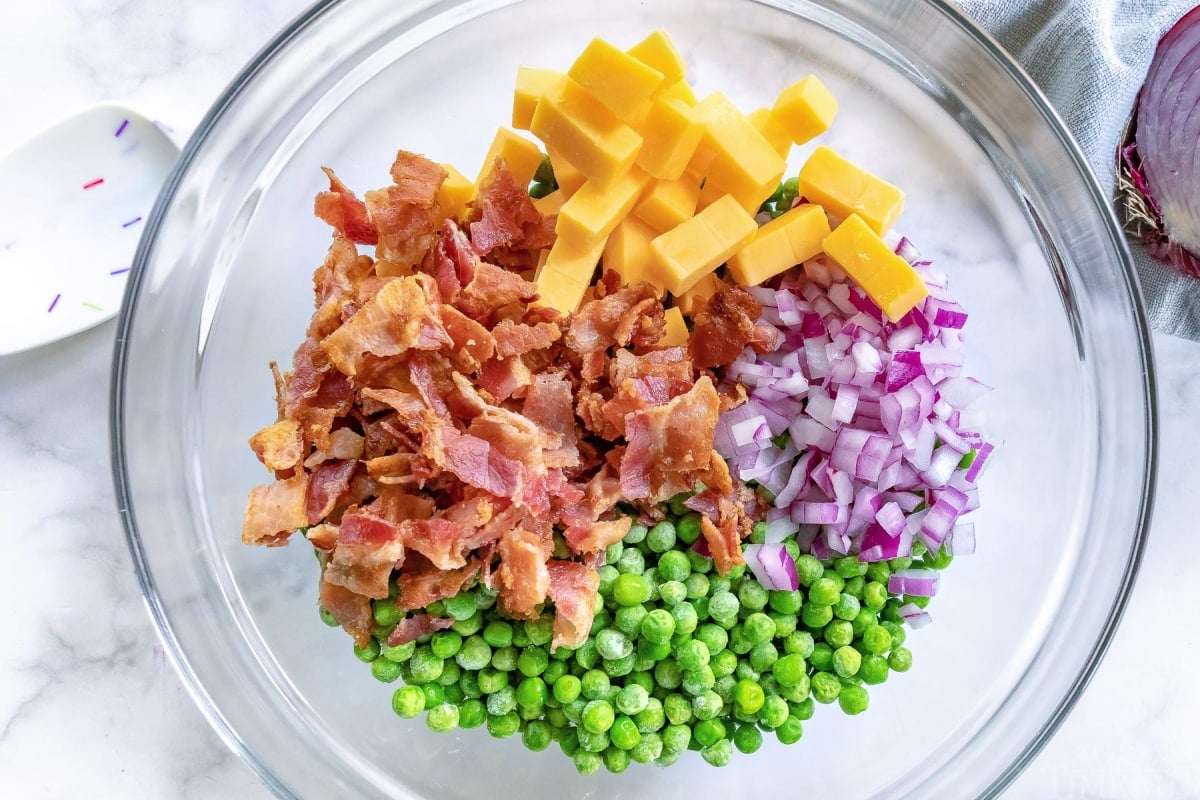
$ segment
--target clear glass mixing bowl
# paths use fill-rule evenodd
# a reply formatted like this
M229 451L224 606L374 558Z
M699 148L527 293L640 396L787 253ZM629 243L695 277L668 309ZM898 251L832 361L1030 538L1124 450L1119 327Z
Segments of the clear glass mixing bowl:
M121 320L114 369L113 428L114 472L130 545L153 617L181 674L214 727L272 789L284 797L656 797L962 797L996 795L1038 751L1088 680L1117 622L1136 569L1153 486L1154 410L1149 339L1126 249L1101 192L1046 101L998 47L944 3L921 0L523 0L344 0L319 3L282 33L239 77L202 123L157 205L141 245ZM382 185L397 147L422 152L473 174L495 129L507 121L517 65L565 66L593 34L629 44L657 26L668 29L688 58L699 91L722 89L746 109L769 103L782 85L817 71L841 100L841 115L826 141L908 190L908 206L899 226L951 274L953 287L969 311L969 370L998 389L986 400L993 434L1006 442L983 482L978 555L961 559L945 574L930 627L910 635L915 667L872 691L871 711L855 719L821 706L797 747L775 744L717 771L690 753L676 766L581 778L559 753L530 754L517 740L495 741L479 730L439 735L391 713L389 694L352 655L347 637L322 625L315 610L317 567L302 541L280 551L245 547L238 541L246 491L267 478L245 444L248 435L275 417L268 361L288 362L312 312L310 278L329 236L310 211L327 163L355 188Z

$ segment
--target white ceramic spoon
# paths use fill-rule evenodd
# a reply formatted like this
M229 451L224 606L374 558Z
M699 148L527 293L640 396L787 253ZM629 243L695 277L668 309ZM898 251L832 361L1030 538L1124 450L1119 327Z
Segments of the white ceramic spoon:
M141 115L115 104L101 104L69 117L31 139L0 160L0 298L0 355L22 351L69 336L113 317L117 313L136 246L159 191L181 152L165 131Z

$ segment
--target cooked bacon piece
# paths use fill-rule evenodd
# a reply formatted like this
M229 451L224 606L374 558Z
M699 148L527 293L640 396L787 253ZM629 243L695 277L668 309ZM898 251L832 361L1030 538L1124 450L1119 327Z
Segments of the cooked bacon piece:
M498 156L481 185L469 225L471 242L481 256L491 256L494 261L515 266L529 266L532 262L531 255L541 249L550 247L554 242L554 217L544 217L533 204L525 186L519 186L502 159Z
M709 468L712 456L712 438L718 414L719 399L708 376L702 376L688 392L673 399L668 404L632 413L626 419L627 448L620 462L620 478L623 497L630 500L647 499L653 502L660 502L682 491L693 489L701 474Z
M425 287L428 276L411 276L389 280L375 297L364 305L344 324L319 343L331 363L342 372L352 377L357 374L364 352L380 357L400 355L410 350L435 350L451 343L436 306L430 302Z
M377 232L368 218L366 205L337 177L333 170L327 167L321 167L329 180L330 190L316 194L314 213L343 236L357 244L374 245L378 242Z
M374 623L370 599L349 590L338 584L330 582L327 578L327 567L320 582L319 595L319 603L342 627L346 632L352 636L356 644L361 647L366 646L371 638L371 631Z
M445 519L472 530L480 528L490 522L495 516L495 504L491 498L483 494L463 499L441 512L441 516ZM479 545L472 545L472 550Z
M658 299L658 290L648 283L641 282L625 286L602 298L585 304L573 315L564 340L567 346L583 358L582 376L587 381L593 381L603 373L603 359L595 357L615 345L626 347L638 337L645 337L647 331L656 331L650 343L656 342L664 322L662 306Z
M326 523L322 523L309 528L304 537L316 548L325 551L332 551L336 545L336 541L339 530L337 525Z
M407 520L426 519L434 514L434 501L424 493L418 494L409 493L401 487L384 485L375 487L374 492L377 499L363 509L399 525Z
M400 527L394 523L361 509L343 515L339 529L337 542L325 571L325 579L361 595L378 600L389 596L389 581L392 571L405 557Z
M387 641L388 646L394 647L415 641L421 637L438 631L450 628L455 622L454 618L440 617L435 617L428 614L420 614L406 617L400 621L389 635Z
M500 606L507 613L515 617L528 618L536 616L536 607L546 599L550 581L539 538L535 533L521 529L509 530L500 540L498 548L501 561L493 579L498 588Z
M482 390L487 392L495 402L501 402L509 398L534 381L534 374L520 356L502 359L494 358L482 364L479 376L479 385Z
M599 576L596 569L579 562L552 559L545 564L549 578L549 596L555 605L554 633L551 645L553 650L559 647L576 647L584 642L588 637L594 617L594 599L599 587Z
M527 301L536 296L536 285L524 279L518 274L485 262L480 262L476 267L474 276L470 282L464 286L456 304L459 309L472 318L487 323L497 310L517 301Z
M302 457L303 443L298 424L294 420L284 419L262 429L249 439L249 444L259 459L270 471L287 470L295 467Z
M435 206L424 206L405 201L405 191L395 185L384 189L368 191L365 196L369 217L378 234L377 257L379 265L392 265L389 274L397 274L420 263L435 239L437 226Z
M580 462L576 420L573 407L571 385L561 373L537 375L526 393L523 406L523 415L536 425L556 436L558 441L543 451L543 462L550 468L576 467Z
M478 574L482 565L480 560L476 558L471 560L463 567L452 570L440 570L418 553L407 558L397 578L398 592L396 600L398 607L407 610L423 608L434 602L455 596Z
M288 537L296 530L309 524L306 508L306 496L309 477L301 472L291 477L253 488L249 496L242 534L243 544L285 545Z
M360 256L352 241L336 234L322 264L313 272L314 299L318 308L309 332L318 339L340 324L343 304L359 301L359 289L365 280L374 275L374 264L368 256ZM313 329L318 327L329 327L319 337Z
M732 516L724 517L719 527L706 515L700 518L702 536L709 549L718 574L725 574L733 567L745 563L740 546L741 539L737 527L736 521Z
M452 342L453 350L450 354L452 362L458 370L469 373L477 371L483 363L491 359L496 350L496 341L492 332L451 305L442 305L440 311L443 324Z
M466 562L463 543L469 533L462 525L447 519L434 517L430 519L405 521L401 526L405 548L422 553L434 566L444 570L452 569L464 566Z
M438 464L469 485L482 489L497 497L510 498L517 496L521 487L521 464L498 451L486 441L472 435L460 433L452 426L446 424L440 431L442 461Z
M429 360L419 353L415 353L409 356L409 367L410 381L429 410L441 417L446 417L447 409L442 392L434 375L432 366Z
M614 520L593 522L586 525L568 527L563 536L572 549L577 553L592 552L603 549L622 540L629 531L633 519L629 517L621 517Z
M390 485L417 484L420 479L417 475L416 462L420 455L408 452L398 452L370 459L363 462L370 477L381 484Z
M685 349L681 347L674 347L651 351L638 356L626 349L617 350L609 364L609 381L612 386L619 386L626 380L655 377L664 378L687 382L690 386L694 378L694 369Z
M423 156L407 151L399 150L390 171L397 191L396 196L403 202L424 206L430 206L435 202L438 191L448 174L442 166Z
M473 280L479 258L467 236L451 218L443 221L441 234L422 263L422 269L436 279L443 303L452 304L456 302L461 288Z
M353 388L346 376L331 368L328 359L317 341L310 336L296 350L293 357L293 368L284 378L278 395L284 418L295 420L299 425L306 444L314 444L319 449L328 448L328 435L336 418L349 412L354 399Z
M328 460L356 460L362 457L364 450L364 437L349 428L338 428L329 433L327 447L315 450L304 462L304 466L310 470Z
M534 350L542 350L547 348L563 335L559 324L551 322L542 322L532 325L502 319L492 330L496 345L496 354L503 358L521 355Z
M719 291L710 298L707 307L695 315L693 332L689 342L689 348L692 359L698 368L723 367L731 363L755 337L755 324L761 313L761 305L745 288L734 286Z
M353 460L337 460L326 462L317 467L309 477L306 499L307 525L314 525L320 522L335 509L348 490L351 477L358 463Z
M572 503L560 505L560 520L564 527L581 527L602 516L615 507L622 497L620 480L610 465L605 463L588 482L580 498Z

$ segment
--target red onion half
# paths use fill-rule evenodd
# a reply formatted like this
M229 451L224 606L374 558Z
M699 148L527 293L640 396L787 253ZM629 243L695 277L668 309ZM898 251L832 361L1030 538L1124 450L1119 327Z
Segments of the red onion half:
M1118 152L1118 207L1126 232L1146 244L1151 256L1200 279L1200 6L1183 16L1161 39L1138 98L1127 135Z

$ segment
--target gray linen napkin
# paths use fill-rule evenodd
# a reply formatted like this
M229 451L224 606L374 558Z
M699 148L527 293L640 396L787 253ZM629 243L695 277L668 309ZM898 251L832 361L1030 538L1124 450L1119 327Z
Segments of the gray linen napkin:
M1115 182L1115 151L1139 89L1144 80L1158 40L1198 0L956 0L959 7L992 34L1020 62L1050 100L1076 138L1102 185L1111 195ZM1158 331L1200 341L1200 282L1148 257L1140 245L1132 245L1151 324Z

